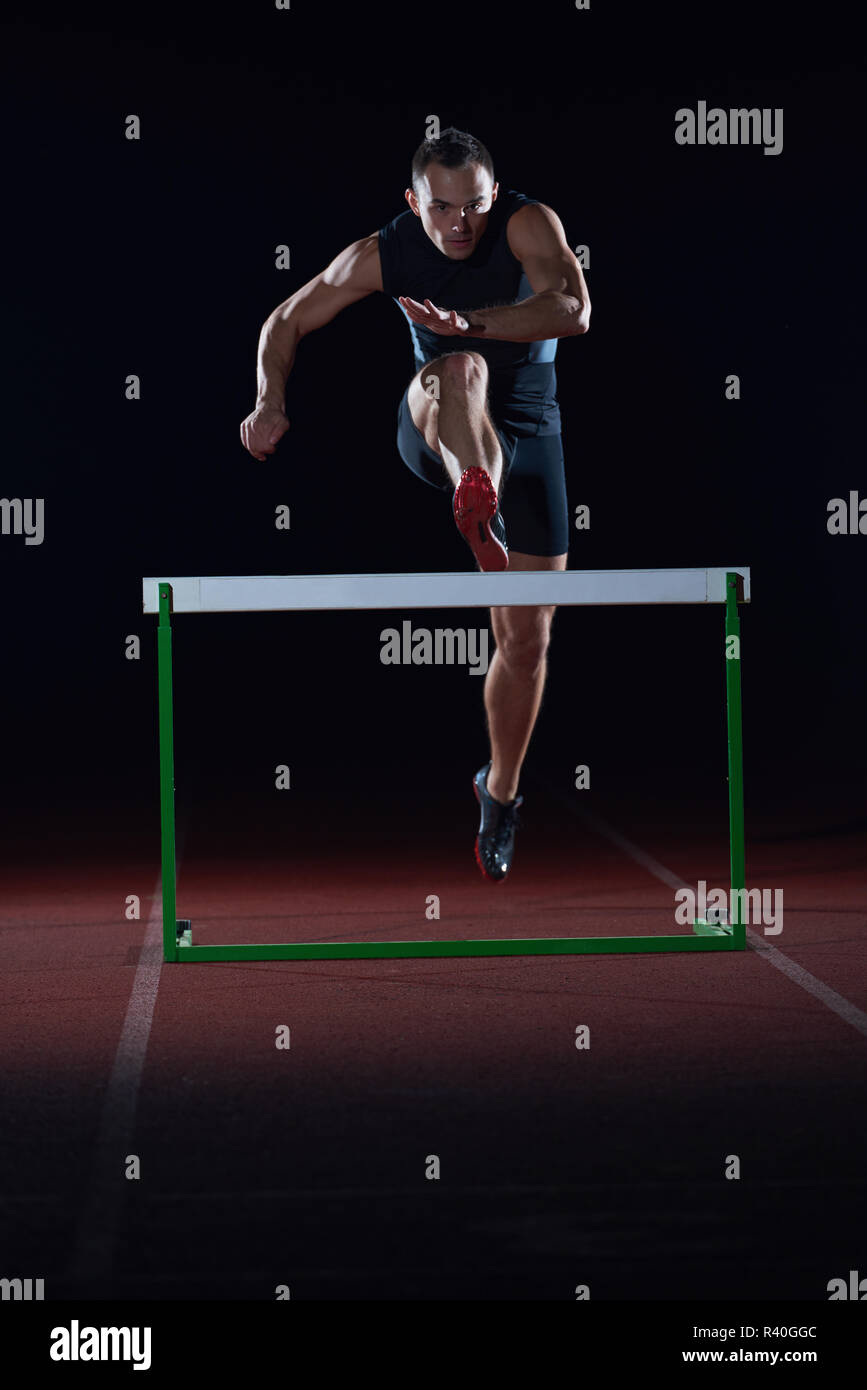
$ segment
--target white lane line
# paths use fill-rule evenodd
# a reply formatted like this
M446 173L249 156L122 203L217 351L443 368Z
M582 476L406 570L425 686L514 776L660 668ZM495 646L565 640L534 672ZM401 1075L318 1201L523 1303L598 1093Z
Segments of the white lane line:
M149 1039L163 958L161 877L158 877L128 1006L103 1104L88 1193L79 1222L69 1276L77 1285L107 1280L111 1272L119 1216L125 1195L125 1163L133 1138L139 1088Z
M767 942L763 936L746 928L746 938L760 956L813 996L858 1031L867 1037L867 1014L792 960L776 947ZM572 806L573 811L666 885L674 889L691 887L657 860L595 814Z

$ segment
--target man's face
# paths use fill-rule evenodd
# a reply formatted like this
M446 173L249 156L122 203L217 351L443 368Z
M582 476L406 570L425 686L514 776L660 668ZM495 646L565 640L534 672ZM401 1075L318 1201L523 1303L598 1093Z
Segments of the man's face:
M472 164L462 169L451 169L437 163L430 163L420 178L417 191L408 188L405 195L412 211L421 219L424 230L439 250L451 259L463 260L471 256L486 228L491 208L497 196L498 188L482 165Z

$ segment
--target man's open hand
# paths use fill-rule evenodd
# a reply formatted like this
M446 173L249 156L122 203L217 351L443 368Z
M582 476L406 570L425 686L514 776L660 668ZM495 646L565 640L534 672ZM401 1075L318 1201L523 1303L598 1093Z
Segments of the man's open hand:
M274 453L276 445L289 428L289 422L284 411L277 406L258 406L240 425L240 435L243 446L257 459L263 461L266 456Z
M454 310L439 309L426 298L423 304L405 296L399 296L399 302L413 322L443 336L467 336L469 332L469 325L466 319Z

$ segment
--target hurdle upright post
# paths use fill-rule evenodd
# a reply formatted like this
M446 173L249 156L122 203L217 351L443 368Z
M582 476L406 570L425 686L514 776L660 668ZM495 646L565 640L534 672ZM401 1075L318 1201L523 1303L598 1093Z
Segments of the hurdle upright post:
M745 852L741 680L740 625L738 602L741 578L736 572L727 572L726 577L726 613L725 626L726 648L726 683L731 897L732 911L731 923L734 948L743 950L746 946L746 928L744 918L745 900Z
M178 960L176 908L176 854L175 829L172 670L172 631L171 627L172 589L170 583L160 582L158 586L159 601L158 648L158 684L161 838L163 935L164 961L169 962Z

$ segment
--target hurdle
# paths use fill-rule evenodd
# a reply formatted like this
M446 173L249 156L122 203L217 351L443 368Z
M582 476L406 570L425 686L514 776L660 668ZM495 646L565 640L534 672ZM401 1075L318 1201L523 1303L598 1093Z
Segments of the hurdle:
M659 570L557 571L391 574L184 577L142 580L143 613L158 614L157 640L163 937L164 959L167 963L224 961L506 956L744 950L746 946L741 668L739 604L751 601L749 566ZM692 933L635 936L200 945L192 944L192 920L177 918L172 653L172 613L405 610L548 605L566 606L663 605L672 604L724 604L731 907L727 921L692 920Z

